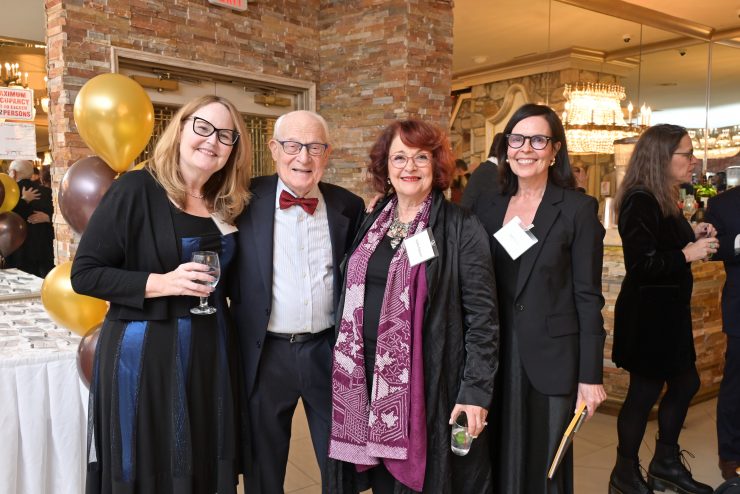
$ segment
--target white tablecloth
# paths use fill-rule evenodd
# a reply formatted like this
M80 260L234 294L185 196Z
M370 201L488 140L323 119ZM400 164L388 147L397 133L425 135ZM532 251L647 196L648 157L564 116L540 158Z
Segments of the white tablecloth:
M43 279L14 268L12 269L4 269L0 270L0 301L34 298L39 298Z
M39 299L1 303L0 308L0 420L0 494L79 494L84 491L86 443L86 425L87 391L78 376L76 354L79 338L53 324L43 310Z

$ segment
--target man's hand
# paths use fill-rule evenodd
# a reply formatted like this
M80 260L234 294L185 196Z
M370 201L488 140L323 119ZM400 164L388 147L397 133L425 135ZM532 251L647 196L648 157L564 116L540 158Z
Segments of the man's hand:
M27 221L30 224L50 223L51 221L49 215L44 212L40 211L35 211L30 215L28 216Z
M36 189L31 187L29 188L23 187L21 194L22 199L26 202L29 203L40 198L40 192Z

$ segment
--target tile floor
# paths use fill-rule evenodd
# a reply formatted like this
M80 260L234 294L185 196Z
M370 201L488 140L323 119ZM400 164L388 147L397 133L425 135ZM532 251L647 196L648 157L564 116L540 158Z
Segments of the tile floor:
M575 464L576 494L606 493L610 473L615 461L616 451L616 417L597 413L593 419L585 424L576 438L574 446ZM688 458L694 477L698 480L715 487L723 482L717 466L716 439L716 400L711 400L691 407L680 438L681 447L692 452L697 458ZM294 418L289 463L284 487L286 494L321 494L320 478L303 409L300 403ZM648 424L640 455L645 469L652 455L657 424L654 420Z

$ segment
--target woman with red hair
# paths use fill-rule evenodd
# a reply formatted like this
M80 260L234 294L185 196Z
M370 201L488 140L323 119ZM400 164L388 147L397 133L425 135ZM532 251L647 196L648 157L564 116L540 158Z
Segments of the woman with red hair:
M337 335L332 373L332 426L329 450L328 491L336 493L358 492L371 487L376 494L399 492L491 492L492 484L486 417L492 398L497 359L498 328L493 272L487 237L478 219L444 199L443 191L449 187L454 164L447 136L436 126L416 120L396 121L383 131L370 151L369 175L374 188L385 196L361 225L346 263L344 289L337 313ZM476 438L467 456L454 456L450 448L450 425L462 411L467 416L467 433Z

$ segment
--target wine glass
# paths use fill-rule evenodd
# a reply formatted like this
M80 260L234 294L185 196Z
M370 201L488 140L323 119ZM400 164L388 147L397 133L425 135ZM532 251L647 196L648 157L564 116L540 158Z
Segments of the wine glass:
M218 253L211 251L197 251L192 254L191 262L194 262L207 265L210 268L205 272L215 278L213 281L209 282L198 280L195 282L211 287L215 287L219 280L220 274L220 266ZM216 312L216 308L208 305L208 296L204 297L200 297L200 302L198 306L190 309L190 312L197 315L212 314Z

